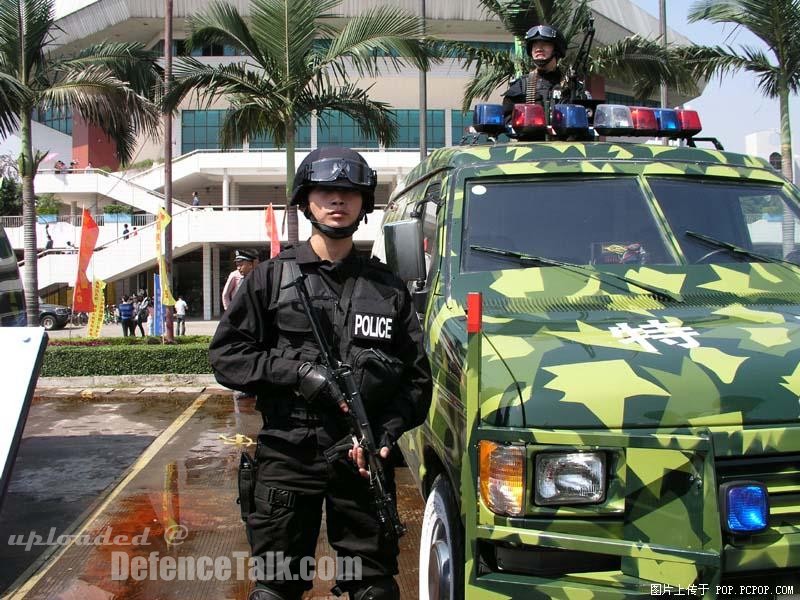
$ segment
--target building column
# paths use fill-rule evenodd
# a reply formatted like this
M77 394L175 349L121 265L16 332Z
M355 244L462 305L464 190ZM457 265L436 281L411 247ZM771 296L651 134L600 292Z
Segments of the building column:
M228 210L230 205L230 185L231 181L230 177L226 171L223 176L222 189L222 202L223 210Z
M219 317L221 313L221 301L220 278L220 249L216 246L212 248L212 313L213 317Z
M310 145L312 149L317 148L318 140L318 125L319 121L316 110L314 110L311 117L310 124Z
M444 116L445 132L445 146L448 147L453 146L452 115L452 109L446 107Z
M203 252L202 257L202 270L203 292L203 320L210 320L212 317L212 270L211 247L209 243L204 243L202 248Z
M70 224L76 227L76 218L78 213L77 206L77 201L70 201Z

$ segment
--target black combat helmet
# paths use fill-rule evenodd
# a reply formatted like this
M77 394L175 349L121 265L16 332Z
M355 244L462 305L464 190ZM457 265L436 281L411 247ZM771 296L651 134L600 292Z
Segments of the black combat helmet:
M374 194L377 183L376 172L370 168L365 159L357 152L351 149L342 147L325 147L316 149L309 153L299 166L294 179L291 205L299 205L302 209L306 209L309 190L315 186L334 187L357 190L362 193L363 203L362 211L366 214L374 210Z
M566 55L567 43L563 35L556 29L547 25L538 25L531 28L526 32L525 39L527 56L530 56L532 47L534 41L546 41L554 44L554 54L556 58L562 58Z

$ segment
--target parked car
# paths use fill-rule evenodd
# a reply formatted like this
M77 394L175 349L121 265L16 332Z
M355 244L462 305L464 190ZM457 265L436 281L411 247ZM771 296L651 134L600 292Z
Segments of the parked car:
M40 325L47 330L62 329L69 321L71 314L71 309L65 306L47 303L40 301L40 314L39 319Z

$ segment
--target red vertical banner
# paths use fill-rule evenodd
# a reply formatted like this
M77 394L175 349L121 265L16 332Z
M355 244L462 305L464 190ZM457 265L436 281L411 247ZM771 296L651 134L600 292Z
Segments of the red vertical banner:
M280 238L272 203L265 209L266 213L266 222L267 234L270 241L270 258L273 258L280 253Z
M73 303L72 312L92 312L94 308L92 285L87 276L86 271L93 253L99 233L99 229L88 210L83 208L82 225L78 257L78 265L76 283L74 288Z

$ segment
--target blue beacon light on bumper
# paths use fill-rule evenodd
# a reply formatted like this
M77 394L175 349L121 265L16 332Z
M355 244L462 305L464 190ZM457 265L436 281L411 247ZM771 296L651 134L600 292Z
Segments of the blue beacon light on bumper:
M769 516L768 493L764 484L756 481L738 481L726 483L720 486L720 505L723 529L732 534L751 534L763 531L768 527Z

